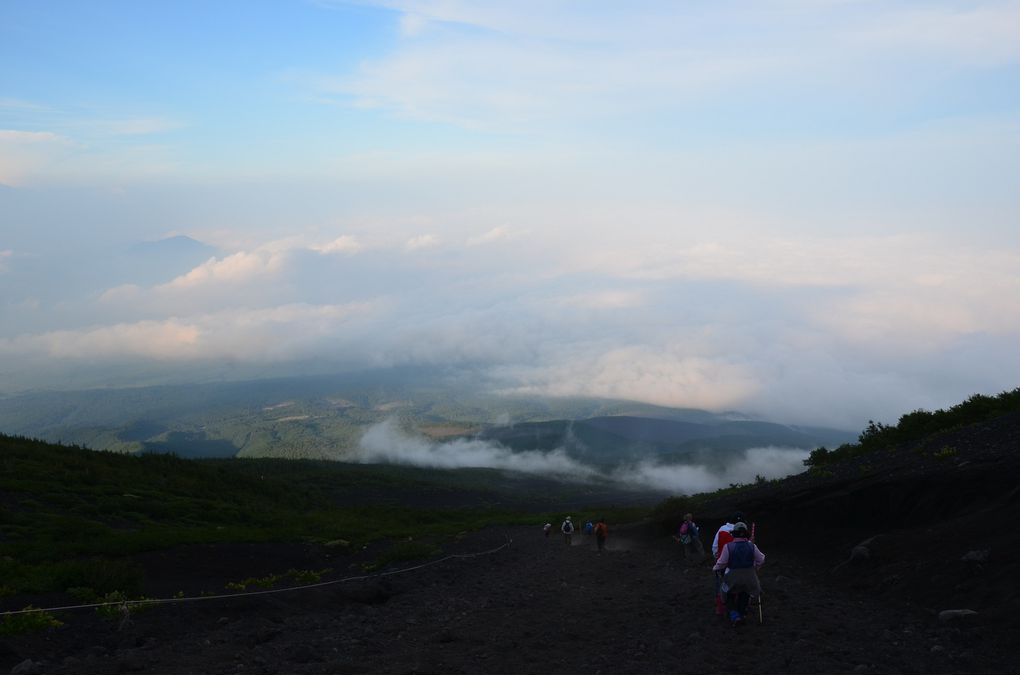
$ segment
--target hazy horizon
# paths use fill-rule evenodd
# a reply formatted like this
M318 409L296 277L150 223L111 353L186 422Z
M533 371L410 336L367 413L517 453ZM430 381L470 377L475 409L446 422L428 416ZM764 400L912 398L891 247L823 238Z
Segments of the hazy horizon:
M752 3L635 2L483 3L466 0L297 0L254 6L244 2L88 3L11 0L0 9L0 395L26 390L228 380L406 366L444 367L488 391L543 396L591 396L711 410L737 410L771 420L848 428L1020 387L1020 0L892 0L768 0Z

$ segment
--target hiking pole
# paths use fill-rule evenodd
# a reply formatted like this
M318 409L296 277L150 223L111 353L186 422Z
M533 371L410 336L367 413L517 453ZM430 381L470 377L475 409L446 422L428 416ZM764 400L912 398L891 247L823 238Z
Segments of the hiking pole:
M762 625L763 623L763 618L762 595L760 591L760 581L759 583L759 593L757 597L757 602L759 618L759 624ZM754 544L756 532L756 522L752 522L751 526L751 530L750 541Z

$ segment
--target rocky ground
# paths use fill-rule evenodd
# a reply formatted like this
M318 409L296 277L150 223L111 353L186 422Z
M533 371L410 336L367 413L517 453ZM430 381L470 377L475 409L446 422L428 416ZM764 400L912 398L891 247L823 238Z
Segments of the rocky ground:
M1020 492L1020 417L1015 416L935 438L930 445L862 458L819 474L763 485L713 501L700 516L706 541L728 511L741 508L758 523L758 543L768 558L762 572L764 621L733 628L713 614L713 577L706 562L687 561L660 524L611 525L608 550L599 555L591 538L576 534L570 547L559 536L543 537L540 527L494 528L464 536L443 553L481 555L443 560L414 570L283 593L170 604L135 613L122 620L103 620L89 610L62 613L63 628L0 640L0 672L25 673L683 673L1020 673L1013 654L1017 632ZM145 555L149 597L223 589L227 581L291 569L334 569L325 581L360 574L359 557L331 557L321 548L282 544L193 547Z

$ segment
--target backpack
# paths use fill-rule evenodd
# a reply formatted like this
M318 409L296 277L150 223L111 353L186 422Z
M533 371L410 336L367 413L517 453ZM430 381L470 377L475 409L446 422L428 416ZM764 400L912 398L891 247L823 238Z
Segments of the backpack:
M684 521L679 530L679 542L684 545L692 543L692 536L694 533L694 529L693 524Z
M569 521L564 521L563 525L562 525L561 529L564 533L568 533L568 534L573 532L573 524Z

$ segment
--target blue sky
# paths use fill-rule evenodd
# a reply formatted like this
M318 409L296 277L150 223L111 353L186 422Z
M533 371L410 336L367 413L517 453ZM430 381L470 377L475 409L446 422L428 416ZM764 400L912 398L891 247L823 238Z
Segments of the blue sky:
M1020 196L1020 2L1007 0L676 2L281 1L277 2L9 2L0 11L0 392L57 386L122 385L165 380L416 363L445 364L478 370L495 390L618 396L676 405L737 409L775 418L849 426L1020 385ZM207 246L192 250L140 261L136 245L180 234Z

